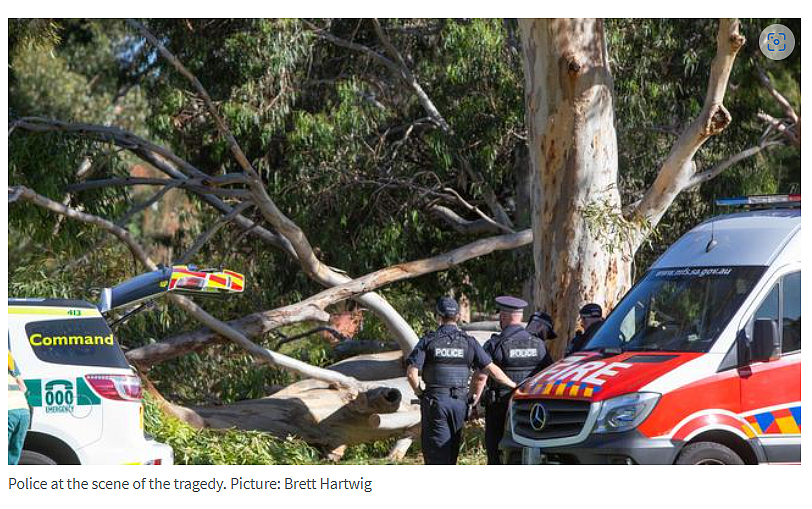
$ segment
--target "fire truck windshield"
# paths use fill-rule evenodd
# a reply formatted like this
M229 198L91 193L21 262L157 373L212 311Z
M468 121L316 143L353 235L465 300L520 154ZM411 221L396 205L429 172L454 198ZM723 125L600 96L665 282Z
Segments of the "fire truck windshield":
M635 285L611 314L586 346L586 350L619 349L626 351L678 351L707 352L764 272L764 267L699 267L652 269Z

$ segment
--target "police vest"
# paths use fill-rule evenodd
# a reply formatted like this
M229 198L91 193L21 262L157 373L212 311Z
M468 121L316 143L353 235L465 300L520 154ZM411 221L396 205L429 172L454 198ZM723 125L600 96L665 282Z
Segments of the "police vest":
M525 380L542 361L547 353L544 341L532 335L523 328L504 338L498 343L497 347L501 352L501 359L495 356L495 361L508 377L518 384ZM497 385L489 379L489 383L492 387Z
M457 330L449 332L441 331L433 332L426 345L426 356L423 368L423 378L428 388L456 388L467 389L470 377L470 367L473 363L474 351L470 348L468 336L462 331Z

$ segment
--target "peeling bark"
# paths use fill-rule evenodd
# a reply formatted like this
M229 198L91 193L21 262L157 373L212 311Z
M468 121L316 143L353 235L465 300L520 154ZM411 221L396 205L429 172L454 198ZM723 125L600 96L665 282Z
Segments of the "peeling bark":
M597 302L609 311L628 289L631 281L631 262L635 252L680 192L718 174L724 166L696 177L695 154L709 138L722 132L733 121L723 102L735 56L745 42L736 19L721 19L717 35L717 52L712 64L703 110L675 142L653 184L640 201L623 209L617 189L617 147L613 113L613 87L603 22L595 19L522 19L520 25L523 37L528 143L534 178L534 203L533 216L535 277L534 302L536 308L551 312L560 338L551 350L555 356L561 354L568 338L573 334L578 309L584 302Z
M617 189L617 152L613 108L613 87L601 21L592 19L520 19L525 66L526 106L529 151L534 180L532 222L535 271L534 307L552 314L560 338L552 346L553 356L560 356L569 337L574 333L577 310L583 303L593 301L610 309L630 286L631 253L613 231L599 231L587 222L586 209L600 207L602 213L621 217L620 198ZM607 243L618 244L612 253L607 248Z

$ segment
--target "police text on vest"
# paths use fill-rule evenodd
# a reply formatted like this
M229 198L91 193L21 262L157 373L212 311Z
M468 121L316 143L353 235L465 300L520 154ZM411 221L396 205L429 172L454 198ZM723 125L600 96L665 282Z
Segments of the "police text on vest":
M435 351L435 356L442 358L464 358L464 350L459 348L436 348Z
M530 358L538 356L538 350L535 348L530 348L526 349L509 349L509 358Z

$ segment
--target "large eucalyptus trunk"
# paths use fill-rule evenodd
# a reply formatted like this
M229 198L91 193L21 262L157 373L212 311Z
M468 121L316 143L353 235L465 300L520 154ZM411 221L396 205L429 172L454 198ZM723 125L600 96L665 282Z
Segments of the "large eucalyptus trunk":
M226 405L190 408L182 407L164 401L156 394L166 411L196 427L201 428L257 430L267 432L281 438L295 436L320 447L332 459L339 460L346 446L388 438L410 440L419 434L420 415L419 406L414 403L416 396L407 382L400 352L385 352L349 358L332 366L328 369L370 384L358 394L320 380L309 378L294 383L264 398L244 401ZM392 453L392 459L400 459L407 448L405 441L399 443Z
M560 335L552 350L555 357L559 357L575 329L578 309L584 302L596 302L610 309L629 287L631 278L631 245L623 238L624 224L617 184L618 169L617 148L613 109L613 88L602 20L589 19L526 19L520 21L525 66L526 108L530 162L533 173L533 252L535 267L534 304L537 309L550 312Z

